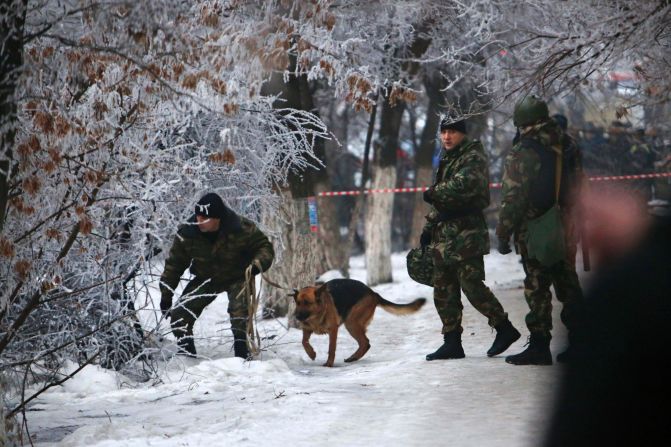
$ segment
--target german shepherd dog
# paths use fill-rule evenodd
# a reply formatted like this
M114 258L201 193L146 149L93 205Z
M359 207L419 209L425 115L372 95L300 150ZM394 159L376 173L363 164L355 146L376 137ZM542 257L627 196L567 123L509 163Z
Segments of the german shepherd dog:
M375 310L378 305L392 314L401 315L411 314L419 310L426 302L426 298L419 298L408 304L396 304L383 298L362 282L350 279L335 279L327 282L322 285L305 287L299 290L295 289L292 295L296 304L295 314L303 330L302 344L307 354L314 361L317 354L309 342L312 333L329 335L328 358L324 366L332 367L334 363L338 330L340 325L344 323L347 330L358 343L358 349L344 362L351 362L361 359L370 348L369 340L366 335L366 329L373 317Z

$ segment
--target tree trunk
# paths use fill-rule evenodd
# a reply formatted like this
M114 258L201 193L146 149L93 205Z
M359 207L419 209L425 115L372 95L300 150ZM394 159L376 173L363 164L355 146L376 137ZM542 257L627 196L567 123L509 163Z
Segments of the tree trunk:
M290 289L299 288L313 284L317 274L317 268L319 253L318 247L320 242L316 234L310 232L308 220L307 203L306 199L293 199L291 191L285 190L279 193L282 198L279 209L264 214L263 222L265 227L269 229L274 247L276 248L277 256L272 266L266 274L268 278L279 285ZM266 318L289 316L289 327L297 327L297 323L293 316L293 300L288 297L290 291L277 288L263 281L261 294L264 298L262 315Z
M426 92L429 100L426 115L425 125L423 129L419 146L415 156L416 175L415 180L415 186L419 187L430 186L433 181L433 158L439 126L441 108L444 102L444 96L441 90L446 85L443 76L427 76L424 82ZM410 246L417 246L421 232L425 223L425 216L429 211L429 206L424 202L422 193L416 193L412 225L410 236Z
M312 178L313 185L312 196L317 197L318 218L319 225L318 234L320 242L315 248L320 256L317 267L317 274L320 275L329 270L342 270L344 262L347 262L346 256L343 255L340 231L337 219L337 209L333 200L327 197L318 197L317 194L332 189L328 171L324 165L318 169L310 170L309 174ZM306 75L302 75L297 78L301 109L319 115L314 103L313 96ZM325 139L318 138L314 143L314 149L316 157L325 165L327 163Z
M378 193L369 195L367 202L365 220L366 249L365 255L367 274L367 282L370 286L393 281L391 262L391 218L395 194L389 193ZM386 188L394 188L396 181L396 165L375 168L371 189Z
M391 224L395 194L377 194L371 194L367 201L365 225L366 241L366 255L367 281L370 286L393 281L391 266ZM396 105L391 105L386 94L382 106L379 136L380 143L375 145L375 154L372 172L373 176L372 188L394 188L396 184L396 166L399 131L405 104L399 101Z
M369 286L392 281L391 262L391 241L394 194L373 194L368 200L366 211L366 255L367 279ZM404 101L390 101L391 89L388 88L383 98L379 134L379 142L376 146L373 168L373 188L386 187L392 188L396 186L396 174L397 152L399 145L399 132L405 105ZM431 42L430 38L418 37L424 26L420 24L417 28L417 35L406 49L397 49L395 57L400 56L408 51L414 58L418 58L425 53ZM419 69L419 64L413 61L402 63L401 70L406 76L414 76Z
M314 283L316 278L326 271L340 267L337 253L332 252L342 245L333 202L324 197L317 200L319 225L317 233L311 233L308 223L307 198L316 196L318 192L330 190L330 182L328 173L324 166L302 172L292 171L289 176L289 190L280 193L283 199L279 212L266 217L266 225L278 234L275 240L279 258L268 273L270 279L274 282L293 288L300 288ZM273 106L277 108L291 108L308 111L317 114L306 75L297 77L292 74L286 83L282 73L274 73L270 80L263 87L263 94L276 94L280 96ZM292 315L291 302L287 296L287 291L274 288L266 284L262 289L264 300L263 313L265 317ZM325 147L323 138L313 141L314 153L320 161L325 164ZM290 72L295 66L295 58L291 57Z
M425 217L429 211L429 205L424 202L422 193L415 193L415 205L413 211L412 227L410 232L409 239L410 245L413 247L418 246L421 233L426 222ZM416 184L418 187L425 186L429 186L433 180L433 170L431 165L422 165L418 164L416 169Z
M17 110L15 95L20 69L23 63L23 32L26 10L26 2L21 0L0 3L0 40L3 44L0 53L0 199L0 234L3 230L8 201L8 187L16 128Z
M324 236L328 238L330 233L333 240L328 241L329 247L325 248L330 269L338 269L343 276L347 277L349 268L349 255L345 237L341 233L341 227L347 227L343 216L347 215L347 207L352 201L352 197L320 197L318 201L319 216L320 222L324 223L326 218L333 225ZM339 110L339 101L331 101L329 105L328 121L327 125L335 137L324 142L326 167L331 181L329 187L334 190L334 179L338 178L338 166L344 164L348 151L348 131L349 123L348 110L346 106ZM328 207L332 207L333 215L323 214L322 210L328 211ZM354 189L354 183L346 187L340 183L341 189ZM344 174L353 176L351 170L347 169Z
M26 6L24 2L19 0L11 2L4 2L0 7L0 39L3 43L0 53L0 215L0 235L3 231L8 201L8 188L17 120L17 109L15 96L17 81L23 61L23 31L25 20ZM3 389L4 378L0 376L0 410L0 445L7 445L18 444L16 437L17 430L16 419L12 417L7 418L4 409L6 405L4 399L5 393ZM4 313L9 303L3 299L0 303L0 313ZM4 293L5 298L10 294Z

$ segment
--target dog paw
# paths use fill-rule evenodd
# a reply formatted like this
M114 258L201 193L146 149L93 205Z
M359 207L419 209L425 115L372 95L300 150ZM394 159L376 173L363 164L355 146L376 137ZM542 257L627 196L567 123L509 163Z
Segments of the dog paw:
M358 360L358 358L354 356L351 356L344 360L344 362L349 363L353 362Z
M322 365L325 367L333 367L333 363L335 362L332 361L328 361Z
M316 358L316 352L312 349L308 350L306 350L306 353L310 359L314 361Z

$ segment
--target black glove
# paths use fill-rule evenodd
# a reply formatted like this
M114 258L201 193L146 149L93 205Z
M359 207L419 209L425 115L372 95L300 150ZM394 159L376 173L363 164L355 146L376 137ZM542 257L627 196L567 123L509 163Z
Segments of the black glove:
M511 253L512 251L510 247L509 240L507 239L499 239L498 242L498 252L504 255Z
M429 230L425 230L421 233L420 240L420 244L422 248L426 247L427 246L431 243L432 238L431 233Z
M423 200L428 203L431 204L433 203L433 197L434 191L433 187L430 187L430 188L423 192Z
M170 309L172 306L172 297L162 296L161 298L160 305L161 311L165 318L169 318L170 314Z
M251 270L251 274L254 275L258 275L256 274L262 273L256 264L252 264Z

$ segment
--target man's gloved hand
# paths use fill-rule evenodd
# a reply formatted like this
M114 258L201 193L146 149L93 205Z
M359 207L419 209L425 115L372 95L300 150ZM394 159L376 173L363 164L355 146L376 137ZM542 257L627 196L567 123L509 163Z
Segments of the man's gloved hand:
M512 251L510 247L510 244L508 239L499 239L498 242L498 252L504 255L511 253Z
M420 244L422 248L426 247L427 246L431 243L432 238L431 233L429 230L425 230L421 233L420 240Z
M170 309L172 306L172 297L162 296L161 298L160 305L161 311L165 318L169 318L170 316Z
M423 192L423 200L431 205L433 202L434 186L430 187L430 188Z

